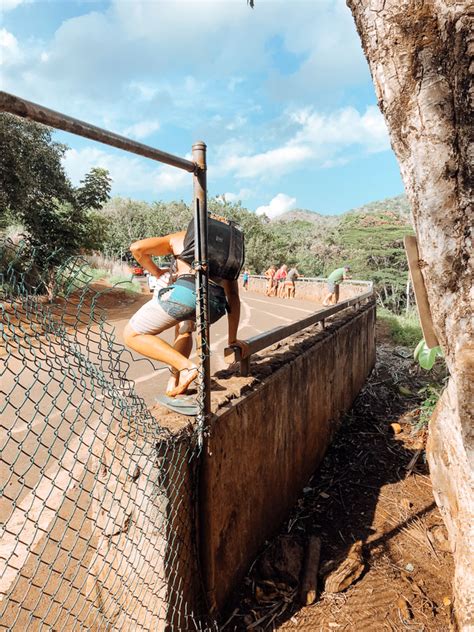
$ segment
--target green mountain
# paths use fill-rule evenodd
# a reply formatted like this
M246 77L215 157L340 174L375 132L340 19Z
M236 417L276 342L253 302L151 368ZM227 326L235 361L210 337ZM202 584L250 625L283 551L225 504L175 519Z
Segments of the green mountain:
M409 220L411 213L409 202L405 194L402 194L394 197L372 202L362 206L347 211L347 213L359 213L364 214L371 213L392 213L406 220Z
M309 222L324 227L334 227L338 225L343 217L349 214L358 214L362 215L371 214L391 214L408 222L410 218L410 208L408 200L405 194L372 202L356 208L351 209L339 215L329 215L323 214L307 209L297 209L289 211L272 220L272 222L283 222L302 221Z

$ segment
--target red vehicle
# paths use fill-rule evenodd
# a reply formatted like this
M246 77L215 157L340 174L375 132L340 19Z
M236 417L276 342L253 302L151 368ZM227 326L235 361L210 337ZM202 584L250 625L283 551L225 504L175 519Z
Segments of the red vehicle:
M131 272L133 276L143 276L145 273L144 268L138 264L132 264L130 267Z

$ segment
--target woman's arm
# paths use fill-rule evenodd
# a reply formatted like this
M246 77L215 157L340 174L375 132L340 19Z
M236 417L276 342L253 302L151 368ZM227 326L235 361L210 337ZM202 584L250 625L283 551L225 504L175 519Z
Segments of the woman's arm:
M172 240L182 236L181 232L160 237L153 237L134 242L130 247L130 250L135 259L149 272L156 277L161 276L165 271L159 268L153 261L152 256L164 256L173 254L172 244Z
M240 317L240 306L239 287L237 281L223 281L222 284L224 288L229 306L228 321L228 344L231 345L238 346L241 350L242 357L246 357L248 353L248 346L245 342L238 339L237 336Z

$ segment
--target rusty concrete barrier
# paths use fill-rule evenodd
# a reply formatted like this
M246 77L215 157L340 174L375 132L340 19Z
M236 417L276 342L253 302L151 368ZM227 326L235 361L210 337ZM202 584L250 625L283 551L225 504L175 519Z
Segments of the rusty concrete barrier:
M375 304L371 303L333 320L328 329L315 336L314 344L301 353L292 353L292 359L283 363L275 372L216 416L212 422L202 459L200 486L200 533L202 570L209 603L217 613L224 609L227 601L266 539L274 534L293 506L303 487L320 463L344 413L349 409L375 363Z

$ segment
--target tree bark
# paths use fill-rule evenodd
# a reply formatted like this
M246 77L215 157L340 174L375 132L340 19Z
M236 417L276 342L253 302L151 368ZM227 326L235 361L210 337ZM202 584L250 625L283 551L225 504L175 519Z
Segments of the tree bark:
M411 204L424 279L436 334L444 351L450 374L449 384L438 405L430 425L428 455L435 496L447 525L454 552L456 568L454 583L455 605L459 626L466 630L474 625L474 605L472 601L472 588L474 584L472 550L474 517L472 475L474 440L472 377L474 372L472 322L470 295L472 280L472 199L474 144L472 119L474 55L474 15L470 2L461 0L346 0L354 17L372 75L380 107L389 128L392 145L398 159L407 194Z

